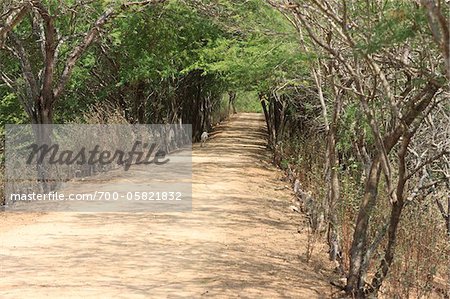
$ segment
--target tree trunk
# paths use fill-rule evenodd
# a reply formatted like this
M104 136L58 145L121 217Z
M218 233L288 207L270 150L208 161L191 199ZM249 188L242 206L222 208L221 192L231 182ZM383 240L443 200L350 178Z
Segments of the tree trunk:
M399 199L398 201L394 203L391 211L389 228L388 235L388 242L387 247L385 251L384 257L381 262L381 266L372 281L371 287L369 291L373 294L377 295L378 292L389 270L394 258L395 247L397 236L397 229L401 218L401 214L404 207L404 203L403 199Z
M380 161L380 157L376 156L373 161L370 168L369 175L366 179L363 199L360 206L353 238L352 246L350 252L350 269L347 279L346 292L358 298L364 298L364 293L365 275L361 271L361 267L363 262L363 258L367 248L367 233L369 224L369 220L377 199L378 185L381 172Z
M268 143L269 147L273 148L273 143L272 136L271 131L272 133L272 124L271 122L269 113L266 102L262 94L260 94L259 97L260 101L264 114L266 122L268 135Z
M228 111L232 110L232 113L235 114L237 113L235 106L236 94L236 92L234 91L230 91L228 92L229 98L229 106Z
M50 146L52 142L52 138L51 138L53 130L52 131L53 117L53 106L48 104L53 102L53 95L50 95L50 98L41 97L38 102L38 105L35 110L37 112L31 116L33 122L33 126L35 137L36 142L38 146L46 145ZM45 158L41 163L36 164L37 176L37 180L42 192L45 193L49 192L54 188L49 180L49 166Z
M330 248L329 255L331 261L336 262L340 259L340 255L341 251L340 246L340 240L338 232L337 206L340 196L340 185L338 169L339 164L338 162L336 150L336 127L333 123L327 136L328 138L327 153L329 164L328 168L329 176L328 205L328 220L329 224L328 231L328 243ZM341 266L341 261L338 262Z
M134 122L136 123L143 124L146 122L145 117L146 108L145 89L145 82L141 80L137 83L136 88L134 106L134 115L135 113Z

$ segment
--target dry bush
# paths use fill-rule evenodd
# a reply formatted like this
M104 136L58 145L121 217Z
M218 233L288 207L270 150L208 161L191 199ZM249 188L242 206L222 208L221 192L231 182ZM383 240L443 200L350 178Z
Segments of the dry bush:
M399 237L397 245L397 258L394 264L386 286L383 292L391 298L429 298L438 295L447 287L436 281L445 279L444 273L449 260L448 259L447 244L445 226L433 201L431 200L424 200L411 203L402 219L403 224L401 230L399 230Z
M396 251L396 259L385 285L380 292L380 297L387 298L445 298L447 275L447 269L450 259L450 244L447 238L445 224L435 202L435 194L448 194L444 187L420 198L416 198L408 203L402 217ZM319 215L311 211L314 205L304 198L311 198L315 204L319 204L326 208L326 186L324 178L325 168L324 160L325 152L324 138L317 134L311 134L297 139L288 139L278 148L281 159L281 166L285 169L292 180L298 179L301 183L302 193L310 196L299 197L305 207L305 212L310 218L310 224L315 223L310 217ZM348 271L349 265L349 255L360 198L362 193L361 186L360 169L341 165L339 173L341 187L340 194L341 200L338 205L339 221L339 231L342 249L342 267L344 272ZM385 181L381 179L378 197L379 202L372 215L372 222L369 232L369 237L372 241L386 222L390 204L385 189ZM374 276L374 270L378 265L387 242L384 238L375 254L375 259L369 267L367 282ZM307 257L311 259L317 236L325 238L324 231L317 233L310 229L309 236L311 243L307 247ZM415 188L410 188L412 193Z
M211 121L212 124L216 124L221 122L229 117L229 112L228 101L228 97L224 95L224 96L221 97L220 101L216 101L214 102L214 106L212 110Z
M113 105L101 103L97 103L90 107L90 109L80 118L75 121L75 123L98 124L129 124L125 117L124 111L120 108L116 107Z

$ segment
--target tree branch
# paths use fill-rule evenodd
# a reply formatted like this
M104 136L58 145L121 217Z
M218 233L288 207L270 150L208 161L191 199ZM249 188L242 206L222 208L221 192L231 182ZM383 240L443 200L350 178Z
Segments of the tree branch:
M120 11L135 5L143 6L150 4L163 3L167 0L155 0L151 1L131 2L122 4L119 10L113 7L108 8L97 20L94 24L92 28L88 31L83 40L80 44L73 49L68 58L66 62L65 67L62 73L59 83L54 91L54 98L56 99L60 97L64 90L66 85L68 82L72 73L76 63L89 46L95 41L99 34L101 28L108 22L113 19L118 15Z
M10 13L11 13L7 18L5 24L3 24L0 28L0 48L2 48L8 34L10 32L22 21L30 9L31 7L28 1L23 3L23 5L14 10L18 10L16 14L14 16L11 11Z
M439 159L444 156L449 154L449 152L448 150L444 150L438 154L434 156L429 158L421 163L405 177L405 180L408 180L421 169L425 166Z

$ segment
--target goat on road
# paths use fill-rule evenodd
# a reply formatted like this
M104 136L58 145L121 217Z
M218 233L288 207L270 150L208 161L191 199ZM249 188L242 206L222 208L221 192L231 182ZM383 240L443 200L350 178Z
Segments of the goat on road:
M207 132L205 131L204 131L201 136L201 147L203 147L203 146L206 142L206 141L208 138L209 137Z

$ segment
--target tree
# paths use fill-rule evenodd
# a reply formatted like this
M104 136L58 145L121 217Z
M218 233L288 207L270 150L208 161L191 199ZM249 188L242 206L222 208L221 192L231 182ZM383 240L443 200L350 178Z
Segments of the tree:
M119 15L121 11L137 5L142 6L165 2L164 0L154 1L130 2L106 8L93 23L88 30L83 32L73 24L74 17L83 6L83 2L76 2L72 5L63 3L56 6L37 0L35 1L26 1L7 12L7 21L1 32L3 36L7 36L3 50L8 51L11 56L16 58L20 63L25 93L17 93L22 94L21 99L27 113L34 124L49 124L53 122L53 112L55 104L61 97L65 89L77 62L90 45L95 41L106 24ZM26 41L23 32L15 32L14 27L18 27L18 23L24 20L26 14L29 18L29 26L31 30L32 41ZM2 78L12 89L23 88L12 79L2 73ZM41 58L39 62L34 63L34 56L36 51L33 47L36 41L40 44ZM14 10L19 12L13 14Z
M362 171L366 169L364 186L354 230L350 258L350 267L347 274L347 284L345 288L348 293L361 298L370 293L376 294L381 286L393 261L397 233L403 209L407 203L408 193L412 191L408 182L415 179L415 174L428 163L419 164L416 169L409 169L411 143L426 117L431 114L443 99L438 94L447 91L448 87L442 58L436 48L428 51L423 48L423 40L430 40L430 32L426 30L424 12L417 4L406 1L394 1L385 6L378 2L338 1L316 1L312 0L297 4L281 1L271 1L272 5L292 16L292 22L298 27L304 27L312 42L332 58L331 64L338 64L341 80L332 84L347 95L347 101L357 101L363 120L370 127L370 135L364 138L365 148L370 149ZM387 215L386 224L376 228L371 227L371 216L380 200L379 189L381 180L386 187L385 192L391 204L390 215ZM387 243L382 253L383 257L370 284L366 280L368 270L375 253L386 235ZM428 162L435 161L447 154L447 150L441 150L431 152ZM375 237L371 238L373 228L376 232ZM335 96L340 93L334 93L336 102L341 101ZM349 82L348 86L342 82ZM336 162L330 161L330 165Z

